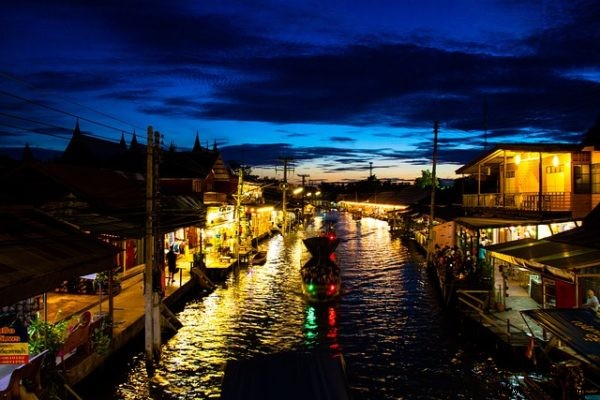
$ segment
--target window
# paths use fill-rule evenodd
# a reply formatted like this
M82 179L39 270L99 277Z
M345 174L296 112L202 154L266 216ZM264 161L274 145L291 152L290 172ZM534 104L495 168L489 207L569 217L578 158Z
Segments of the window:
M506 178L514 178L515 176L515 172L514 170L512 171L506 171Z
M591 192L594 193L600 193L600 164L593 164L591 167Z
M590 167L590 165L574 165L573 168L574 193L581 194L591 193Z
M546 166L546 174L562 173L564 170L564 166L562 165L558 165L560 166Z

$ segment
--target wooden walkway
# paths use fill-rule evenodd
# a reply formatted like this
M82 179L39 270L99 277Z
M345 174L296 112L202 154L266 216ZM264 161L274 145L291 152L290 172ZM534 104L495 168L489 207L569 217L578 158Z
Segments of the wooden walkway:
M103 355L97 353L85 354L74 354L65 359L64 370L67 383L72 387L87 377L105 361L111 355L118 352L131 340L138 339L145 328L145 316L143 270L143 265L135 268L122 280L120 293L113 297L114 316L113 337L109 352ZM77 317L87 310L94 315L100 313L107 313L109 309L108 296L92 295L56 293L48 293L46 314L49 321L58 321ZM174 282L166 285L163 303L166 307L171 307L181 301L183 297L202 290L201 286L197 284L197 270L190 274L192 263L192 254L178 258L177 263L179 270ZM0 379L9 376L19 365L0 365ZM41 311L41 318L45 312Z
M532 320L522 315L520 311L540 308L538 303L528 296L512 296L505 298L505 309L501 311L487 308L487 301L483 300L487 295L482 291L460 290L458 294L458 312L475 324L475 329L482 330L495 340L497 348L508 349L506 356L516 356L517 361L524 361L527 357L527 351L531 346L531 352L536 344L547 342L547 338L542 328Z

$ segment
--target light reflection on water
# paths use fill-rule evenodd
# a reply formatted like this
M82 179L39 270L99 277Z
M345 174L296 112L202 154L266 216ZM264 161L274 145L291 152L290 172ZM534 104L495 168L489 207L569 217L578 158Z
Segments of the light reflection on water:
M287 351L328 351L332 354L342 354L346 362L351 389L355 399L395 399L498 398L501 373L491 360L462 347L453 327L445 319L419 258L399 240L390 238L386 223L368 218L358 222L343 214L335 227L340 241L336 257L342 271L342 287L344 295L338 303L308 305L301 295L300 268L309 256L300 239L318 234L320 222L286 238L275 236L268 241L268 257L266 265L245 267L235 270L224 284L208 295L188 303L178 316L184 326L164 345L160 364L154 377L148 380L142 354L138 354L128 365L126 377L120 380L114 398L125 399L194 399L219 398L221 381L227 360L250 358L255 355Z

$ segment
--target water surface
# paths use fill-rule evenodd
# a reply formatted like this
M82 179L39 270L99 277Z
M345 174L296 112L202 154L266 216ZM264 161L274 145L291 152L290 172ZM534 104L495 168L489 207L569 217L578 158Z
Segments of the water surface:
M219 398L224 368L228 360L245 359L258 355L286 351L322 351L344 356L353 399L521 399L510 383L510 373L499 368L490 357L462 337L453 320L445 315L423 265L423 258L409 245L391 237L385 222L367 218L357 222L342 213L335 228L340 241L336 254L342 273L343 298L332 304L309 305L301 295L300 268L310 255L300 239L320 233L321 220L288 237L275 236L262 244L268 247L268 259L265 265L239 268L212 293L188 302L178 316L184 326L164 344L160 365L151 379L146 372L143 351L135 352L106 378L110 385L94 391L100 398L131 399L200 399Z

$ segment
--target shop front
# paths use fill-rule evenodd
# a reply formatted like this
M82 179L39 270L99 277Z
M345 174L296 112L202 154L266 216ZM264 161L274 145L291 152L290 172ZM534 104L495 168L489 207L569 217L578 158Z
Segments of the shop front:
M507 291L510 296L519 295L526 295L532 298L543 308L567 308L580 307L585 300L584 292L600 281L600 250L567 243L548 240L523 239L486 247L486 252L490 262L494 268L496 279L496 287L500 286L502 290ZM520 291L514 282L518 282L526 292Z

